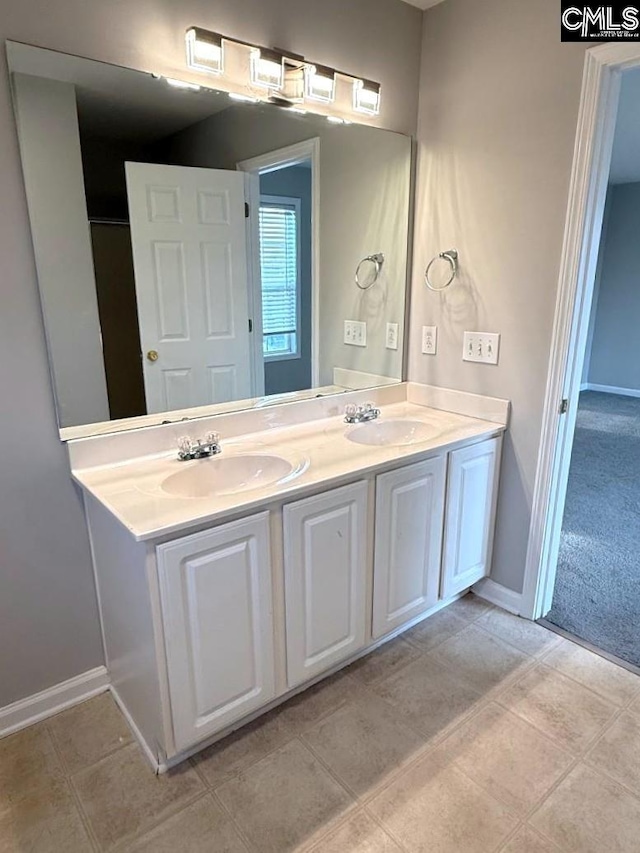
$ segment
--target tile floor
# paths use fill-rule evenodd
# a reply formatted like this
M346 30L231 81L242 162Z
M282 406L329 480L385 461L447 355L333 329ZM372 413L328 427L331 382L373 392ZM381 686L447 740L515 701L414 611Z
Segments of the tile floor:
M279 853L308 850L318 853L562 853L637 853L640 849L640 678L538 626L515 618L469 595L377 651L158 779L151 772L108 693L0 741L0 853L76 853L80 851L128 851L142 853Z

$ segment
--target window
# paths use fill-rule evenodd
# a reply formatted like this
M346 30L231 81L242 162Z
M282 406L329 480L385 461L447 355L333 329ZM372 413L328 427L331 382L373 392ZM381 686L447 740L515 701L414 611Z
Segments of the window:
M277 359L296 358L300 355L299 323L300 311L300 262L299 257L300 199L263 196L260 203L259 218L263 337L263 352L265 359Z

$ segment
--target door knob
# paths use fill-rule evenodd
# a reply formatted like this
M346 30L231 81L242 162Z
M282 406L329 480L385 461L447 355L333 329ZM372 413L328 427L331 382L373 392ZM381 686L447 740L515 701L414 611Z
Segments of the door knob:
M155 362L158 360L159 356L158 352L155 350L149 350L147 353L147 359L151 362Z

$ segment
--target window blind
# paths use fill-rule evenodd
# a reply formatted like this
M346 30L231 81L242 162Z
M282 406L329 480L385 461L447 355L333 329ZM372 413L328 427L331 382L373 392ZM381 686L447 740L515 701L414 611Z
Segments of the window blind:
M265 356L295 354L297 350L298 292L298 225L296 207L262 202L259 213L260 251L262 296L262 315Z

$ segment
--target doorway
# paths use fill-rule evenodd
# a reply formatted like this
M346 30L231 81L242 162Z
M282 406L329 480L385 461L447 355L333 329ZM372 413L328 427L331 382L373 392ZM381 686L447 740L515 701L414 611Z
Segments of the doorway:
M640 311L640 249L634 271L640 208L640 51L637 45L606 45L588 50L565 237L555 327L525 581L525 615L548 622L590 646L631 666L640 666L637 614L640 610L640 379L640 363L635 352Z

